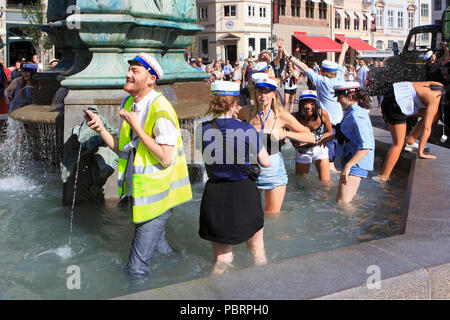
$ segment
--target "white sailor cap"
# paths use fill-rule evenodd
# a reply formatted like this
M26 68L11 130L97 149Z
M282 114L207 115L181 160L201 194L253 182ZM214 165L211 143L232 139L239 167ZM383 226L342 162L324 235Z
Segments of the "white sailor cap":
M325 71L329 71L334 72L338 70L338 64L334 62L326 60L325 59L322 63L322 69Z
M335 85L333 88L335 92L335 96L337 96L341 94L347 94L361 90L361 87L359 82L342 82L342 83Z
M259 78L261 79L256 79L254 83L255 84L255 88L260 90L267 91L272 91L277 89L277 83L275 80L268 78Z
M225 96L239 96L240 90L240 84L235 82L225 81L215 81L215 82L211 84L210 89L212 94L218 96L216 95Z
M128 60L128 64L137 63L147 69L147 70L150 74L155 76L157 82L161 80L163 78L164 74L164 73L160 65L155 58L145 53L139 53L134 59Z
M262 79L269 79L269 74L267 73L253 73L251 77L253 82L255 83L257 80Z
M259 62L253 66L252 71L254 73L258 73L266 71L269 67L267 63L265 62Z
M23 64L22 70L25 71L33 71L37 72L38 70L38 65L30 64Z
M428 50L430 51L426 52L423 58L425 59L423 60L428 60L432 57L433 53L433 52L432 50Z
M306 90L302 91L300 96L299 99L300 100L307 100L305 99L317 100L317 92L313 90Z

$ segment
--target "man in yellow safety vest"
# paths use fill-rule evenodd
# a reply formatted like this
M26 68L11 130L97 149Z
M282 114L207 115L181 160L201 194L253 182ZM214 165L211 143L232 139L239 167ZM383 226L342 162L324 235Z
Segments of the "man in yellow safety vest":
M161 80L164 74L162 68L154 58L147 54L143 53L128 61L130 66L127 74L124 90L131 95L123 100L119 114L122 122L119 138L112 136L103 126L100 118L91 112L87 111L92 120L85 116L88 126L97 132L108 146L119 155L118 176L118 189L120 199L127 196L132 198L133 221L136 226L131 250L126 269L127 274L135 278L140 278L150 274L150 262L155 252L169 255L172 251L165 238L165 225L171 213L172 208L191 199L192 195L187 166L178 119L176 113L171 104L161 93L155 90L157 82Z

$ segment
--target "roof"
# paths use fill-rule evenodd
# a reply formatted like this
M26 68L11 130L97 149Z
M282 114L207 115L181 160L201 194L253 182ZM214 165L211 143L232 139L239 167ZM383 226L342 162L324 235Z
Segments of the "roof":
M294 35L294 37L300 41L308 47L314 52L316 53L321 52L340 52L341 50L341 45L335 41L330 38L326 37L314 36L298 35Z

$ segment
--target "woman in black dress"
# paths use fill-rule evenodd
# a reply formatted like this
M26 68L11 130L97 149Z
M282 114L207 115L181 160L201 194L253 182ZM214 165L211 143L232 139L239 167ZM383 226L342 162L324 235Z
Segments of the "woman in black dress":
M245 242L252 253L256 265L261 265L267 263L263 239L264 212L262 206L261 197L255 184L251 164L266 167L270 166L270 159L255 128L248 123L235 119L240 107L238 105L239 83L219 81L211 85L212 98L210 104L210 112L216 117L211 121L203 122L198 132L202 137L196 140L201 142L201 147L203 158L208 176L201 203L200 214L200 227L199 234L201 238L212 242L214 257L214 265L213 274L223 273L233 262L232 246Z

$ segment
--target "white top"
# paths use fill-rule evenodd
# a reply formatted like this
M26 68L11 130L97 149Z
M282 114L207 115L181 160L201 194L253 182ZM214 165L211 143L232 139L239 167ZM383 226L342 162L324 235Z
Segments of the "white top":
M297 85L293 79L292 84L292 86L289 86L290 80L288 77L284 83L284 88L287 90L292 90L297 89ZM286 66L285 66L282 72L281 78L282 76L283 78L286 74ZM299 72L296 70L294 70L294 74L298 77L299 76Z
M174 123L166 118L160 118L156 120L153 130L154 137L157 144L161 144L173 146L176 146L178 138L178 132ZM137 103L133 103L133 108L141 127L144 128L148 113L150 107L154 101L160 94L159 92L153 90ZM130 151L130 155L125 175L125 179L129 187L128 197L132 195L132 181L134 158L134 153ZM132 140L130 147L138 148L139 140L136 134L133 131ZM122 110L128 97L122 101L121 108ZM120 128L122 128L123 119L120 120ZM120 131L119 136L120 138Z
M426 106L422 102L418 96L411 82L400 82L398 83L394 83L393 88L394 86L394 92L396 101L400 108L403 114L407 116L413 115L418 113L420 109L426 109Z

